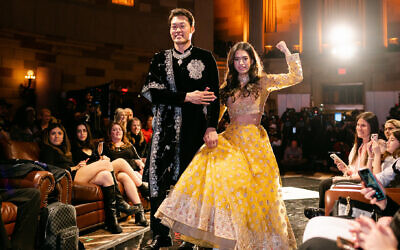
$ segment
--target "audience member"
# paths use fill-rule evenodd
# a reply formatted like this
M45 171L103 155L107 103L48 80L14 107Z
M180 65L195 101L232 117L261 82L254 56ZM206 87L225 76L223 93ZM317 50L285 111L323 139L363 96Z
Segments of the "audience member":
M134 115L133 117L133 112L131 108L126 108L124 109L127 121L128 123L132 118L133 120Z
M11 127L10 136L11 139L16 141L35 142L41 142L41 131L36 122L36 113L33 107L28 106L28 107L23 106L19 108L14 118L13 126Z
M113 161L119 160L120 161L127 162L130 164L119 164L116 166L114 166L114 171L121 172L120 175L116 175L119 181L119 178L130 178L135 184L137 188L141 193L143 197L148 198L149 194L148 183L142 181L142 174L138 172L143 172L144 164L141 159L133 145L127 139L125 130L123 129L121 124L114 122L110 126L107 137L108 138L104 148L104 154L106 155ZM147 220L143 217L143 213L138 215L137 213L136 220L147 224ZM143 207L140 208L143 210Z
M148 153L148 145L145 140L143 133L141 129L142 128L140 119L133 117L132 119L128 121L128 127L129 131L127 132L127 136L129 141L134 147L136 150L138 154L144 162L147 157Z
M325 192L330 189L330 188L333 183L343 182L347 182L360 183L360 178L358 175L358 170L362 168L367 166L368 156L367 149L367 145L371 138L371 134L378 133L379 127L378 120L375 114L368 112L364 112L357 116L356 134L353 147L349 156L349 163L347 167L339 161L335 160L335 164L337 165L338 169L344 173L344 176L337 176L330 178L322 180L319 186L319 208L305 208L304 213L306 217L310 218L325 214L324 209L325 205L324 202Z
M113 180L109 171L106 167L102 168L104 173L99 174L101 168L94 164L96 171L90 171L94 168L87 168L86 160L81 161L77 164L73 163L70 143L64 127L60 124L56 123L50 123L43 137L43 145L40 152L40 161L60 167L65 169L71 173L73 180L78 180L87 183L91 181L96 184L101 185L104 197L104 208L106 217L105 224L106 228L112 233L121 233L122 229L118 224L116 213L116 207L115 188Z
M56 122L56 120L53 116L52 118L51 112L50 110L46 108L42 108L38 114L38 122L39 126L42 131L46 129L47 128L49 123L52 122Z
M7 235L5 227L1 215L0 218L0 249L26 250L35 249L35 243L38 221L38 217L40 209L40 190L33 188L23 188L19 189L0 189L0 210L2 202L10 202L14 204L18 207L17 212L17 216L13 232L11 236L11 243Z
M92 140L91 133L89 125L84 122L76 124L76 132L71 151L74 164L78 164L81 162L85 162L86 166L80 169L77 173L75 180L76 182L87 183L92 183L105 187L102 189L109 189L113 186L115 189L116 205L118 212L123 212L129 215L139 212L138 204L133 207L126 203L119 190L115 175L114 174L114 166L122 164L121 160L110 162L110 159L106 155L101 155L102 151L102 144L99 144L97 151ZM136 204L140 203L136 187L130 178L125 178L121 180L128 197L132 197L132 201ZM111 187L104 186L103 182L108 184L111 182L116 186L108 185ZM116 174L118 177L118 171Z
M126 132L127 124L127 117L124 109L120 108L118 108L115 110L114 117L114 122L121 124L121 125Z
M153 117L152 115L148 115L146 119L145 125L142 129L142 131L144 135L146 141L148 144L151 140L153 132L152 125Z
M295 166L299 167L303 165L306 161L307 160L303 159L303 154L302 150L298 145L298 144L297 140L291 140L291 145L287 146L284 152L284 156L282 162L281 162L283 166L282 167L283 169L288 168Z

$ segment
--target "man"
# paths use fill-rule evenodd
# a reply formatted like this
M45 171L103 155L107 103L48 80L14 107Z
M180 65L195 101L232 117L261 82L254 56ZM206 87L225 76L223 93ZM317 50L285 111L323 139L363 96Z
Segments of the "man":
M151 228L153 232L153 242L144 249L157 249L171 246L172 242L169 233L169 229L161 224L154 216L159 206L165 198L171 185L174 185L204 141L208 147L215 147L217 143L217 136L216 129L218 121L219 109L218 88L219 90L218 72L215 60L210 52L192 46L191 39L195 29L193 16L187 9L173 9L169 15L170 35L175 48L157 53L152 59L146 82L142 90L143 95L152 102L154 118L153 135L151 149L146 165L145 178L149 178L151 210Z
M18 250L33 249L35 248L35 240L38 222L38 217L40 209L40 193L38 189L32 188L22 188L20 189L12 189L8 190L4 189L0 189L0 211L1 209L1 203L6 201L14 203L18 208L17 213L17 217L14 230L11 236L11 242L9 241L1 215L0 218L0 249L14 249Z

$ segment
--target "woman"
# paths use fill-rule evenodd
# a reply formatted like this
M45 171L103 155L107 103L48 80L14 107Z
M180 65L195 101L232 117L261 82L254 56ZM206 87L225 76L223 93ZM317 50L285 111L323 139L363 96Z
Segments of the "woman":
M144 135L141 129L141 122L138 118L134 117L128 122L128 129L127 136L129 140L137 151L137 152L142 159L143 162L147 156L147 144L145 140Z
M360 178L358 175L358 170L367 166L368 158L367 148L371 138L371 134L378 133L379 131L379 126L377 116L371 112L365 112L358 115L356 119L356 132L353 146L349 155L349 163L347 167L342 163L336 160L335 163L339 170L343 172L344 176L337 176L322 180L319 186L319 208L305 208L304 213L307 218L311 218L317 216L324 215L325 213L324 209L325 205L324 199L326 190L329 190L333 183L344 182L360 183ZM380 173L380 169L376 168L372 170L374 174Z
M76 124L76 131L74 141L74 145L72 148L72 156L75 164L84 161L88 167L82 169L82 178L76 179L77 182L90 183L93 177L99 174L99 171L106 171L111 172L111 176L116 188L115 187L116 207L118 212L123 212L129 215L135 214L137 224L143 225L147 226L147 220L144 219L144 213L140 198L139 198L137 189L135 184L129 176L132 171L128 163L122 159L118 159L111 162L107 156L98 157L100 152L101 154L102 148L95 150L94 144L93 144L89 125L84 122ZM128 197L135 206L130 206L124 199L121 194L116 179L117 179L121 182Z
M133 119L133 112L131 108L125 108L124 111L125 111L126 119L128 122Z
M147 144L148 143L151 141L151 140L153 132L152 125L153 117L152 115L148 115L146 121L144 128L142 128L142 132L145 138Z
M396 172L392 166L394 165L400 155L400 129L391 130L391 131L386 144L386 151L382 157L379 144L376 142L371 140L370 145L368 148L368 161L367 166L371 169L376 169L380 168L381 172L377 173L376 176L381 183L383 187L393 186L397 186L399 183L400 176L396 177ZM383 163L380 162L383 157Z
M115 111L114 118L114 122L119 123L120 123L125 130L126 130L127 120L127 116L124 109L120 108L117 108Z
M214 148L202 147L180 178L175 187L168 197L161 205L156 214L164 224L181 233L185 234L187 240L200 245L217 247L227 249L287 249L296 247L296 242L286 212L281 193L281 183L277 164L266 132L260 124L266 100L271 91L297 84L302 81L302 70L298 54L292 55L283 41L276 46L285 54L289 69L289 74L270 75L263 73L259 57L252 46L244 41L234 45L228 54L226 80L220 92L221 102L227 106L230 117L230 123L225 131L218 136L218 145Z
M124 175L117 174L118 181L121 178L130 178L134 183L137 188L141 193L143 197L147 198L149 196L148 185L146 182L142 182L142 176L139 172L143 172L144 165L137 153L134 147L130 144L125 135L125 131L120 124L115 122L111 124L108 133L108 140L106 144L105 143L104 154L107 155L114 162L124 163L122 164L113 164L114 170L116 173L120 173ZM145 219L137 217L138 220ZM141 204L141 211L143 208Z
M102 164L101 162L109 162L109 160L104 158L97 162L87 165L86 160L78 162L77 164L73 164L72 155L70 149L70 143L65 130L61 124L55 123L50 123L45 131L43 138L43 147L40 152L40 161L66 169L70 172L74 181L86 183L92 183L101 186L102 191L104 198L105 222L106 229L115 234L121 233L122 229L118 224L115 203L116 203L115 192L116 188L111 173L112 167L108 164Z

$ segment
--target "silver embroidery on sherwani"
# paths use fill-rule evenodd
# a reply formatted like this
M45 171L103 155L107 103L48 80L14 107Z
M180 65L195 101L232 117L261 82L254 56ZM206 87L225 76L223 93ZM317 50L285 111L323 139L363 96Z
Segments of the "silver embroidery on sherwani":
M160 103L158 112L155 112L154 117L153 139L151 148L150 165L149 171L150 193L150 197L157 197L159 189L157 181L158 181L157 174L157 167L155 163L156 159L156 154L153 152L158 152L159 148L160 133L161 125L160 119L161 119L160 115L165 108L169 108L169 106ZM166 68L167 80L170 86L170 90L176 92L176 88L173 69L172 58L172 50L165 50L165 62ZM182 121L182 114L181 107L171 107L174 108L174 127L176 131L176 135L175 138L178 143L180 136L180 132ZM180 165L179 156L180 149L179 148L179 143L176 146L175 157L174 161L169 167L169 172L174 168L174 173L173 177L176 182L179 173L179 169ZM175 166L172 165L175 164Z
M202 72L204 71L205 67L205 66L201 60L194 59L190 61L190 62L187 66L187 71L188 69L190 78L197 80L202 78Z

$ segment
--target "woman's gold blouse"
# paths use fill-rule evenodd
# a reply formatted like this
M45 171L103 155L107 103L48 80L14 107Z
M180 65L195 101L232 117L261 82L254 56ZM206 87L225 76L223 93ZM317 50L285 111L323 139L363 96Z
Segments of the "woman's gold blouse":
M302 69L299 54L297 53L286 57L287 65L288 63L289 73L285 74L264 74L260 80L260 88L261 86L260 94L256 100L252 94L246 97L240 96L238 92L235 96L236 96L234 103L231 98L228 99L227 104L231 123L244 124L259 124L261 120L261 117L264 112L264 106L268 97L270 92L291 86L301 82L303 79Z

